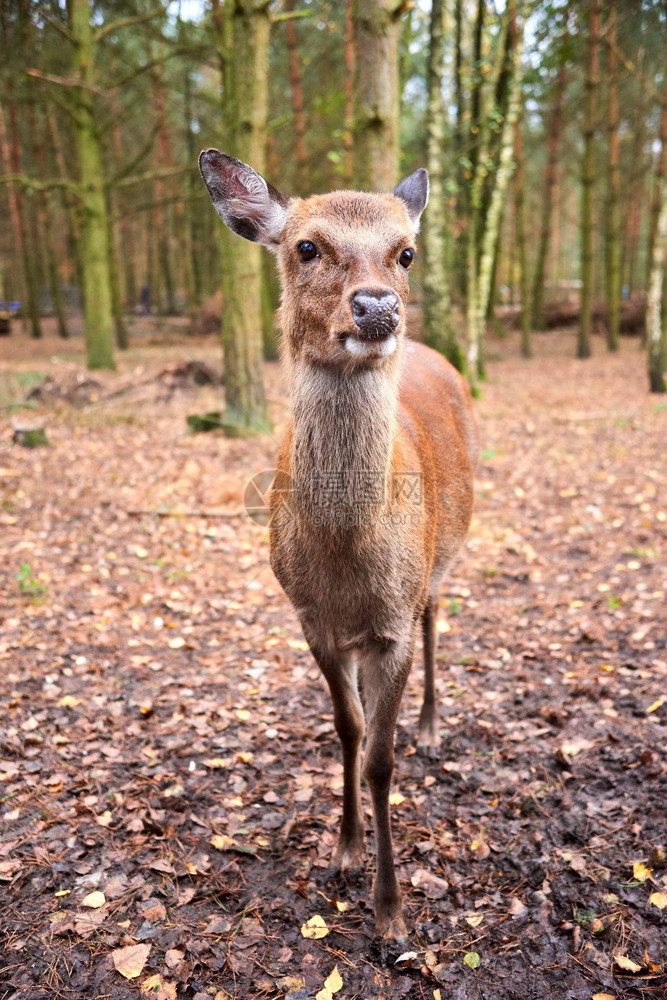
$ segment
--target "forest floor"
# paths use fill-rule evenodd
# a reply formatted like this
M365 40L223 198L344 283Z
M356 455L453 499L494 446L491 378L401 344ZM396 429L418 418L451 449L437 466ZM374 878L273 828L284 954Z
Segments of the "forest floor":
M591 361L573 361L574 334L537 335L534 361L519 359L516 337L490 342L489 379L477 404L484 448L477 479L477 506L469 541L441 595L438 685L444 743L441 760L424 759L415 749L422 671L416 663L400 713L392 813L398 866L415 957L386 968L373 938L371 835L367 871L332 885L324 879L340 815L342 777L329 700L289 604L268 567L267 529L243 514L243 487L253 475L272 467L276 441L271 435L242 441L209 434L186 435L185 415L221 409L220 389L195 386L173 368L192 357L217 364L216 340L146 338L120 359L119 372L86 379L79 341L5 339L0 350L0 999L121 1000L329 999L348 1000L656 1000L667 997L667 633L665 612L667 536L666 400L650 395L637 341L624 340L620 355L608 356L597 337ZM287 413L277 364L266 373L277 438ZM30 449L12 442L13 426L43 423L50 446ZM50 375L28 410L22 401ZM306 924L321 917L318 939Z

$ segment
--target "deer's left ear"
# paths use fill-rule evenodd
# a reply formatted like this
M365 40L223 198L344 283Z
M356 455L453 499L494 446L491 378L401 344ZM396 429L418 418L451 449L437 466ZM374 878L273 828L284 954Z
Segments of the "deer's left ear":
M289 199L266 181L260 174L243 162L216 149L209 149L200 153L199 168L217 212L226 225L236 233L248 240L261 243L275 249L280 239L289 208Z
M416 232L418 230L420 217L427 203L429 194L429 184L428 173L425 168L421 168L404 179L394 188L392 193L403 201Z

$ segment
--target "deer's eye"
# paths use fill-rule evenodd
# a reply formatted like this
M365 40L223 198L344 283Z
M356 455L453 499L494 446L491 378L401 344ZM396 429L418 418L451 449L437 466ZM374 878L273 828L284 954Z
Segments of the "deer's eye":
M416 254L414 250L410 248L405 248L401 253L398 259L399 264L405 269L407 270L410 266Z
M319 256L319 253L315 244L310 241L305 240L297 243L297 247L300 259L303 263L309 261Z

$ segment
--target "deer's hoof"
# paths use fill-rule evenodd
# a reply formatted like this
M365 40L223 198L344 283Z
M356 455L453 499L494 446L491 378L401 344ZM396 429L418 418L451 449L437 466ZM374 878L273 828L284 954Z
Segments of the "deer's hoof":
M409 950L409 944L406 925L401 915L392 918L378 919L377 928L381 958L384 965L393 965L399 956Z
M420 730L417 745L419 753L432 760L439 759L441 751L441 743L439 733L435 730Z

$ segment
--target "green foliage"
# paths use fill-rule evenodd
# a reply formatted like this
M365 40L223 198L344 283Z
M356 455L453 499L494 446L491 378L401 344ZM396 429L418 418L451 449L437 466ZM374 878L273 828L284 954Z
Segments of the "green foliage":
M46 585L35 576L29 563L22 563L15 575L19 591L23 596L35 598L45 594L47 589Z

